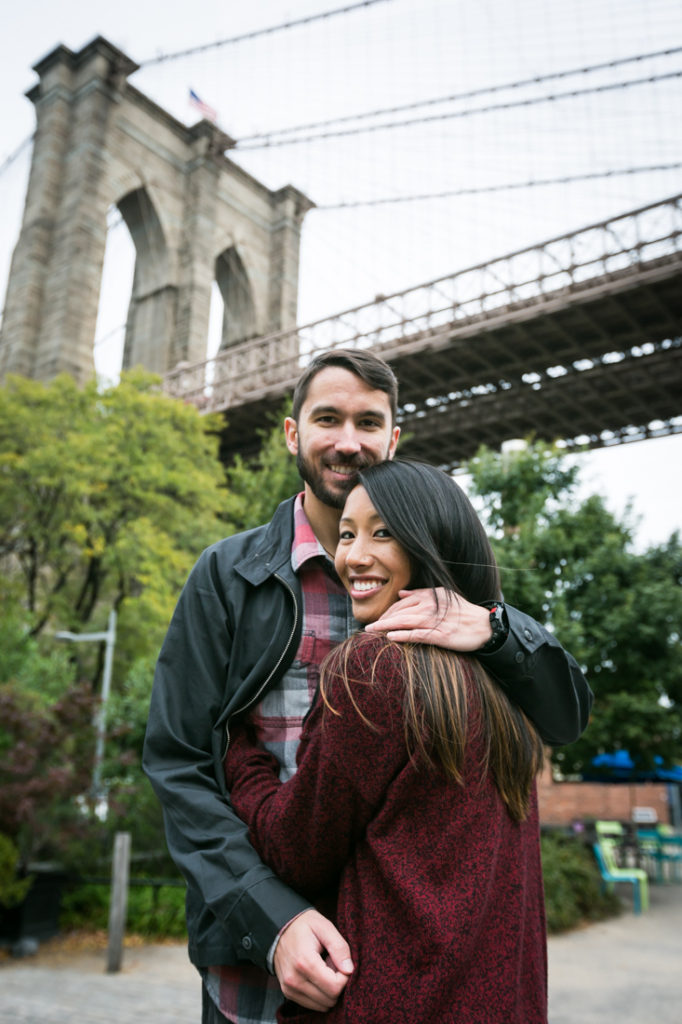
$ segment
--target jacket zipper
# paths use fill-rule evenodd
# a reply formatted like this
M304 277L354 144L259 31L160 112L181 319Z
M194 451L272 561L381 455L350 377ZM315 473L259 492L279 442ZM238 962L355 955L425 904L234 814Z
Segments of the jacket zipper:
M281 664L292 642L296 632L298 620L298 607L295 594L292 587L279 574L275 573L274 576L286 589L290 594L292 598L294 609L294 620L290 636L276 664L253 697L241 707L235 710L226 723L225 729L227 744L229 747L229 728L230 720L237 715L242 713L257 702Z

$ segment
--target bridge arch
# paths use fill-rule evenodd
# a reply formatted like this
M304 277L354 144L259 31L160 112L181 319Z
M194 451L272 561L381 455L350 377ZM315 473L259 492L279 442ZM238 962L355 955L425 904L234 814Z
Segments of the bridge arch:
M223 303L223 315L220 347L221 351L234 345L249 340L257 334L257 317L254 299L254 292L249 273L236 247L232 245L219 254L215 262L215 278Z
M167 338L172 337L177 303L177 289L169 278L169 257L167 241L155 206L146 188L142 187L130 192L116 204L128 229L135 248L135 267L126 323L126 333L123 357L123 369L142 364L153 371L164 372L167 360Z

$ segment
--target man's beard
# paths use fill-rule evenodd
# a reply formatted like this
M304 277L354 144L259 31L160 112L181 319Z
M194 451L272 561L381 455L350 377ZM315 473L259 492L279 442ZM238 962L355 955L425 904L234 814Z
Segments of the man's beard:
M340 509L344 507L347 496L356 485L358 481L356 472L373 463L368 459L354 456L350 458L337 458L334 464L351 467L356 470L346 481L340 481L333 491L325 485L321 475L304 457L299 448L296 458L297 469L301 478L310 488L315 497L324 504L333 508Z

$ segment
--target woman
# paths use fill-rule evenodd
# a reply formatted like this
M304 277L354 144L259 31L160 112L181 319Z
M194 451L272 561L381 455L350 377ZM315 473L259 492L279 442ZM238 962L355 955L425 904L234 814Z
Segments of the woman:
M427 645L399 645L368 634L357 634L331 654L323 666L321 692L305 724L298 753L296 776L280 784L277 762L241 729L232 740L224 763L232 801L261 856L284 881L315 902L335 923L350 945L355 966L339 1003L324 1016L285 1002L279 1020L423 1024L544 1024L546 1020L546 943L535 778L542 762L542 743L523 714L486 675L475 659ZM406 587L444 587L478 604L496 601L500 579L487 537L468 499L449 476L426 465L397 461L364 468L343 509L335 566L351 597L354 617L363 624L375 621Z

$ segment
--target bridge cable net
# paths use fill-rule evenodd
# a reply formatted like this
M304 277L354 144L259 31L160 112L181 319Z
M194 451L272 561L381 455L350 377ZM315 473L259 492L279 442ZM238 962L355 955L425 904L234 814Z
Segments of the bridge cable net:
M485 5L444 5L437 0L395 1L333 7L313 17L245 32L223 40L218 29L204 46L143 61L132 82L183 121L190 120L185 97L178 99L179 66L217 111L226 131L241 142L284 135L311 125L350 125L411 110L438 116L457 105L458 117L426 120L352 136L312 140L298 145L229 151L228 157L275 191L290 181L318 204L304 220L301 248L298 321L307 324L327 319L330 310L371 306L374 296L414 291L414 281L436 281L456 269L492 263L496 254L515 252L677 192L682 140L674 126L682 105L679 56L682 51L682 9L670 0L642 3L580 0L571 6L535 0L522 10L501 0ZM547 85L575 76L580 85L557 103L550 102ZM470 101L496 97L481 110ZM127 296L114 323L125 321ZM113 326L101 323L101 344ZM214 355L221 339L212 340L208 351Z

